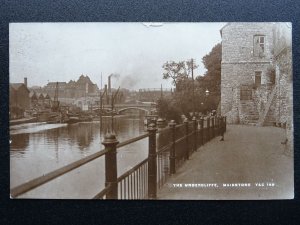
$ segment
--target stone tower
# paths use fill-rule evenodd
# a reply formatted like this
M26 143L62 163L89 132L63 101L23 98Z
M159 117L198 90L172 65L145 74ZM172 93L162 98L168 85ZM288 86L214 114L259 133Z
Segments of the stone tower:
M254 124L265 125L272 124L280 121L278 114L278 104L276 104L278 89L286 87L285 82L278 82L281 78L281 72L276 69L277 62L276 56L276 50L283 36L282 33L282 23L228 23L220 31L222 38L222 53L221 76L221 111L222 115L226 115L228 123ZM285 110L281 109L282 113Z

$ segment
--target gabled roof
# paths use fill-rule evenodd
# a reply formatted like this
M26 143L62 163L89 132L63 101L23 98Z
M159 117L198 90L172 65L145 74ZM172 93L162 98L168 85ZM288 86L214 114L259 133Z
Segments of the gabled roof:
M89 77L90 76L87 76L81 75L77 81L76 83L78 84L81 83L86 83L93 84Z
M28 90L26 91L31 92L29 90L24 83L11 83L10 86L12 88L15 90L17 90L21 87L23 86Z
M33 91L32 90L29 94L29 97L32 98L33 97L37 98L37 96L35 92Z
M42 93L43 97L46 98L50 98L49 94L47 93Z
M44 95L41 93L37 93L37 97L40 98L44 98Z
M10 86L16 90L18 89L23 85L25 84L22 83L11 83Z

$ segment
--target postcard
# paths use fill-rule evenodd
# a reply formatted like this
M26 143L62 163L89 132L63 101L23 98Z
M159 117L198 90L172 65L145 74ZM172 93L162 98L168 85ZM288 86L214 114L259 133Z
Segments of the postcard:
M174 22L100 23L9 23L9 63L10 175L10 194L12 199L59 199L182 200L241 200L294 199L293 90L292 51L292 24L285 22L212 22L178 23Z

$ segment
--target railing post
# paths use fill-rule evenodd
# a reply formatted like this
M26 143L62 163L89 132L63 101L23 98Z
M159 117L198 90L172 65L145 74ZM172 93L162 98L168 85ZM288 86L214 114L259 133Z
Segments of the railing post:
M211 140L210 139L210 117L207 117L207 141Z
M197 151L197 122L196 117L193 117L192 122L193 120L193 128L194 136L193 134L194 138L194 147L193 151Z
M200 139L201 137L200 141L201 139L200 144L203 145L204 143L204 120L202 116L200 119L200 133L201 131L200 135L201 133Z
M106 134L102 143L108 151L105 155L105 186L111 185L110 189L106 195L106 199L118 199L118 189L117 176L117 172L116 147L118 143L119 143L114 134Z
M216 137L215 136L215 118L214 115L211 119L212 123L212 138Z
M157 128L164 128L165 126L165 120L161 119L163 118L158 118L157 122L156 120Z
M223 134L222 133L222 116L220 116L219 119L219 125L220 123L219 128L219 135Z
M185 128L186 144L185 149L186 147L186 160L190 159L189 158L189 137L188 139L189 131L189 123L187 117L184 121Z
M217 134L216 132L216 136L219 136L219 131L220 125L219 120L219 116L216 116L216 124L217 122L216 130Z
M172 148L171 146L169 161L170 159L170 174L175 174L176 172L176 153L175 149L176 141L176 124L174 120L171 120L169 124L169 126L171 130L171 134Z
M157 132L156 125L153 123L151 123L148 127L149 136L149 140L148 159L149 157L148 166L148 198L151 199L156 199L157 191L157 162L156 143L156 130Z

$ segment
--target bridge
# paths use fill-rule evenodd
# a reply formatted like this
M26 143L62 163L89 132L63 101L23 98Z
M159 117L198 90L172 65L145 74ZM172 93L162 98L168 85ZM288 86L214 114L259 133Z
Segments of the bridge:
M156 104L152 103L138 103L134 104L116 104L114 105L114 109L118 114L128 110L139 110L144 112L148 115L150 114L152 110L156 109ZM107 104L102 106L104 110L106 110L110 111L112 106ZM99 110L99 105L94 105L92 109L94 111Z

